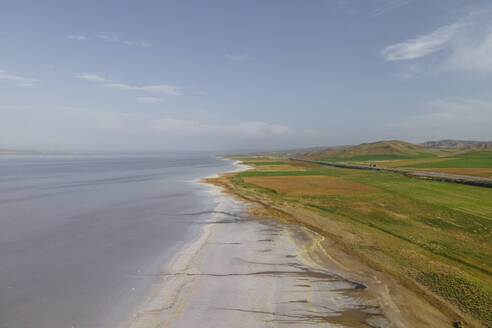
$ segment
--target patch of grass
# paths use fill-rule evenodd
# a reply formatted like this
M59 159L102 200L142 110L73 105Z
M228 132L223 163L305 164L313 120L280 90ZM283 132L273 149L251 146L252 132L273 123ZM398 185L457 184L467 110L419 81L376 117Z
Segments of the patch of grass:
M482 151L478 152L473 152L461 154L453 157L453 159L448 159L444 158L443 161L424 163L415 164L409 167L420 168L492 168L492 151Z
M333 162L354 162L377 161L400 160L406 159L427 158L427 157L431 158L436 156L434 155L425 153L420 155L410 155L388 154L382 154L360 155L348 157L330 157L321 159L320 161Z
M272 196L276 196L277 195L277 191L273 189L264 187L258 185L250 184L246 182L245 182L243 178L237 174L229 178L229 180L237 187L247 188L250 189L254 189L254 191L258 192Z
M460 307L463 311L468 312L474 316L481 319L490 326L492 325L492 301L490 297L490 290L489 293L483 290L488 288L467 278L457 276L454 274L431 272L424 272L416 276L416 280L430 288L434 292L452 301Z

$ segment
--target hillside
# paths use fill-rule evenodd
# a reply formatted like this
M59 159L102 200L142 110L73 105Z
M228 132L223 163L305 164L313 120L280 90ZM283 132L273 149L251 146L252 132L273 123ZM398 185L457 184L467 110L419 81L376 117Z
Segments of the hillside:
M418 157L431 157L436 156L437 152L433 149L429 149L419 145L397 140L391 140L389 141L382 141L370 143L363 143L359 145L353 146L335 147L322 149L318 149L306 152L301 152L297 154L297 157L309 159L329 159L333 161L350 160L371 160L398 159Z
M424 142L419 145L426 148L455 148L475 150L479 150L492 149L492 142L488 141L478 141L458 140L444 139L446 140L430 141Z

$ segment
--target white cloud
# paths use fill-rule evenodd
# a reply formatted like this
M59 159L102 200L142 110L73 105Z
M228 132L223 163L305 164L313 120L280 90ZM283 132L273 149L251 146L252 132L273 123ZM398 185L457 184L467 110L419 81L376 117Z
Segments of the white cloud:
M452 53L442 67L445 70L449 69L454 70L467 70L483 72L492 72L492 28L489 28L485 36L481 38L474 38L471 36L458 40L455 44L452 45Z
M249 55L245 54L226 54L224 55L227 60L235 62L242 62L247 61L250 59L251 59Z
M25 107L0 106L0 148L41 149L68 150L77 151L106 150L110 151L129 150L183 149L200 150L212 150L236 147L247 147L261 149L285 144L287 139L295 142L303 133L298 131L296 133L287 126L258 121L245 122L204 121L196 119L184 119L163 115L128 114L81 108ZM21 128L25 133L19 134Z
M102 33L94 36L80 35L67 35L68 39L80 41L86 41L98 39L106 42L122 44L127 46L134 47L143 48L147 48L151 47L151 43L144 41L138 40L134 41L126 40L121 38L117 35L112 33Z
M139 90L158 94L162 94L172 96L179 96L183 94L180 92L178 87L171 85L152 85L150 86L144 86L139 88Z
M382 56L389 61L397 61L417 59L443 49L446 45L453 37L458 30L462 25L458 22L453 24L441 27L431 33L407 40L403 42L388 46L381 51Z
M155 104L160 103L164 101L164 99L153 97L138 97L137 100L140 103L151 104Z
M415 0L366 0L362 1L358 0L339 0L335 2L335 8L338 10L342 10L352 15L357 13L367 14L371 18L376 18L380 16L391 12L410 4ZM335 1L326 1L331 3Z
M101 82L106 81L106 79L100 76L95 74L83 73L76 76L78 77L85 80L92 81Z
M466 16L458 20L452 24L441 27L430 33L403 42L388 46L381 51L382 56L389 61L409 61L425 57L438 52L444 50L439 57L433 57L432 61L417 64L413 63L401 74L411 76L420 75L426 72L440 73L451 70L458 71L470 71L482 73L492 73L492 23L489 18L492 13L492 9L485 9L471 12Z
M4 82L13 84L19 86L26 87L30 87L34 85L38 80L30 78L27 78L11 74L4 70L0 70L0 82Z
M118 83L112 83L110 84L104 84L103 87L106 88L110 88L122 90L139 90L139 87L131 86L126 84Z
M173 85L164 84L156 85L139 86L131 85L123 83L105 83L99 85L103 88L114 89L125 91L137 91L154 94L160 95L171 96L182 96L181 88ZM107 82L107 79L95 74L84 73L77 75L77 77L85 80L97 82ZM140 97L136 100L142 103L155 103L163 101L163 99L152 97Z
M132 47L145 48L147 48L151 47L151 43L143 41L138 40L136 41L131 41L122 39L118 36L116 34L108 33L103 33L95 36L97 38L104 41L112 43L117 43Z
M120 41L119 37L114 34L110 33L103 33L95 36L98 38L108 42L118 42Z
M84 35L67 35L67 38L72 40L85 41L90 40L90 38Z
M411 3L414 0L377 0L375 5L376 5L374 9L370 12L370 16L375 17L379 16L407 5Z
M413 64L408 65L401 70L403 71L398 72L396 75L400 80L405 81L423 75L425 72L424 67L415 63L411 63Z
M152 126L157 129L169 132L189 133L193 135L204 135L213 136L221 138L235 138L258 139L270 137L280 137L289 135L293 132L289 127L281 125L277 125L259 121L244 122L228 124L212 123L208 123L191 120L183 120L166 117L162 117L152 121Z
M124 44L128 46L130 46L142 48L147 48L151 47L151 44L147 42L143 41L123 41Z
M440 139L449 138L479 139L488 140L492 139L492 102L486 100L474 99L440 99L427 102L422 105L423 113L411 116L401 121L389 125L388 127L393 130L401 136L426 136L426 138L436 138Z
M245 122L231 125L227 125L221 128L233 133L235 132L242 135L253 138L262 138L270 136L284 136L289 134L293 131L289 127L282 125L268 124L270 123L255 121Z
M488 123L492 123L492 102L478 99L464 99L448 100L438 99L426 103L425 106L435 110L429 115L438 118L455 120L457 122L461 122L466 121L478 123L485 120Z
M126 84L118 83L111 83L109 84L105 84L101 87L108 88L117 89L125 91L135 90L136 91L141 91L150 93L159 94L170 96L178 96L182 95L179 87L171 85L164 85L166 84L161 85L139 86L135 86Z

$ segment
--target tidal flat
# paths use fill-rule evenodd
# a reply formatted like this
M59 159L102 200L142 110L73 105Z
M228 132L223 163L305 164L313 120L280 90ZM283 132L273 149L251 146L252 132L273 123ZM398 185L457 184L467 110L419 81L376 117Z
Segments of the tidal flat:
M417 327L422 324L429 326L452 326L452 321L436 309L387 275L381 275L351 256L341 251L328 239L321 234L302 225L283 223L271 212L272 218L253 213L251 203L224 192L220 187L210 186L210 192L214 195L217 205L212 216L205 222L198 238L181 250L164 268L159 278L145 299L121 326L135 328L166 327L284 327L305 327L313 325L323 327ZM404 297L409 305L406 309L399 308ZM205 179L214 184L224 176Z

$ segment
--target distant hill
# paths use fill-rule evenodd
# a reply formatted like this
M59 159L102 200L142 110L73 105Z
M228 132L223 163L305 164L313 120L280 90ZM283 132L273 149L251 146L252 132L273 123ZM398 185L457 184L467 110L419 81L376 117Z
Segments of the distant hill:
M16 150L4 149L0 149L0 154L11 155L15 155L19 154L28 155L42 154L42 152L34 151Z
M412 159L432 157L451 157L473 152L492 152L492 142L457 140L449 140L429 141L418 144L413 144L408 142L397 140L385 140L376 142L364 143L357 145L326 147L317 147L279 151L258 153L251 153L248 155L253 155L279 157L291 157L315 160L320 160L334 162L363 162L396 160L401 159Z
M359 145L353 146L334 147L301 152L297 153L297 157L315 159L330 159L334 160L341 159L354 159L354 158L362 160L367 159L388 159L427 156L434 156L436 152L423 146L397 140L389 140L370 143L363 143Z
M422 146L426 148L458 148L462 149L471 148L470 150L481 150L492 149L492 142L488 141L477 141L459 140L445 139L447 140L430 141L424 142L420 144Z

